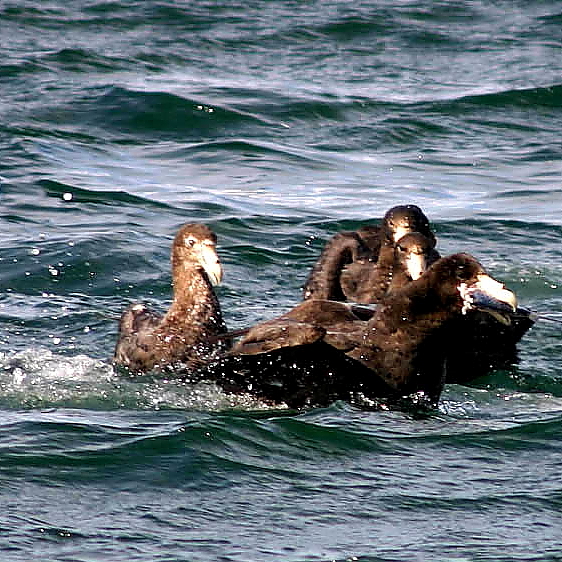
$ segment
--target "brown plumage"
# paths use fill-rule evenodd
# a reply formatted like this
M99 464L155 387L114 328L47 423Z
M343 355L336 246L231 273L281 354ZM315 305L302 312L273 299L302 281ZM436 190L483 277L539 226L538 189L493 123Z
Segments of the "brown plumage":
M428 220L420 208L414 205L400 205L390 209L383 218L380 227L372 226L363 227L354 232L340 232L328 241L307 279L303 291L304 300L316 298L345 301L366 302L377 302L385 293L390 283L394 258L395 243L408 233L417 232L424 235L433 250L436 242ZM368 299L365 293L365 283L375 292Z
M371 304L379 302L387 292L403 287L407 283L420 277L427 268L440 257L434 247L435 241L418 232L413 232L405 235L396 242L383 241L376 263L356 261L343 268L340 275L340 283L347 300L358 303Z
M163 316L151 311L142 304L131 304L123 313L119 326L119 333L114 355L114 364L135 373L178 368L189 370L199 366L226 348L225 342L216 340L215 336L226 331L219 303L213 288L222 278L222 268L216 252L216 235L204 224L185 224L180 228L173 241L171 254L172 270L173 300L167 312Z
M350 232L342 231L333 236L326 244L318 260L313 267L303 289L303 299L322 299L340 301L347 300L340 281L341 271L349 264L357 263L368 264L374 255L373 250L366 243L359 231Z
M306 300L287 313L275 319L254 326L232 349L229 356L207 373L227 390L238 392L249 391L267 400L285 403L292 407L323 406L337 399L363 402L382 400L391 404L409 395L422 394L432 404L436 404L444 382L447 350L450 342L456 338L455 321L466 313L481 306L504 314L515 309L515 296L489 277L475 259L465 254L457 254L439 260L417 279L385 296L369 321L361 320L353 311L353 306L319 299Z
M420 209L413 205L393 207L386 213L380 228L368 227L368 238L361 235L361 231L338 234L329 241L310 275L304 298L323 298L367 304L377 303L387 294L402 287L419 276L421 272L440 257L435 248L435 238L431 231L428 220ZM502 323L489 314L476 311L457 319L455 330L459 335L458 339L450 343L447 361L447 383L465 383L499 369L510 369L518 361L517 344L534 323L528 309L518 308L514 312L506 315L507 323ZM342 252L341 234L348 240L359 239L361 251ZM400 238L401 234L414 229Z

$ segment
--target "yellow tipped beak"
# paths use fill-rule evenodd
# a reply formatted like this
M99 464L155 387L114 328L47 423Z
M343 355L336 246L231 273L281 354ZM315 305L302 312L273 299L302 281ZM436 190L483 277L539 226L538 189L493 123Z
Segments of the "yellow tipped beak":
M223 273L222 267L214 246L208 245L204 245L201 251L201 263L210 280L212 285L218 285L222 281Z
M494 300L504 304L511 308L511 311L515 311L517 307L517 300L515 294L511 291L505 288L503 284L495 280L491 277L484 274L478 276L477 283L473 286L475 290L481 292L492 300Z

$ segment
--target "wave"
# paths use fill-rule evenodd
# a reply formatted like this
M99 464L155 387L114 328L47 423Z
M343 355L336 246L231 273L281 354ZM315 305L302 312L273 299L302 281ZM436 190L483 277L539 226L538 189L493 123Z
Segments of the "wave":
M245 126L252 128L272 124L270 121L257 115L234 109L230 107L207 103L166 92L141 91L113 86L91 96L84 97L73 103L69 111L78 110L83 121L95 125L103 123L104 127L134 134L158 134L159 140L168 136L180 136L185 139L224 134L234 128L238 131Z
M202 89L199 95L193 92L186 96L164 91L146 91L116 86L87 88L70 100L61 100L50 107L34 109L33 121L45 123L45 134L52 135L53 128L62 134L75 133L86 134L97 140L106 138L123 143L157 141L160 146L170 140L188 144L195 153L215 150L251 157L258 153L269 157L271 150L281 153L284 161L302 157L320 165L334 165L334 159L341 158L341 139L345 138L345 154L353 150L377 149L386 152L398 146L416 146L423 142L436 151L448 146L461 127L475 135L483 127L509 135L513 130L526 139L529 133L538 129L547 134L540 114L530 120L527 112L558 111L562 106L562 84L547 87L508 90L479 94L461 95L452 99L391 100L354 96L334 96L319 92L299 92L286 97L273 90L227 87ZM540 160L556 155L547 153L537 155L535 146L529 146L522 157ZM290 149L291 144L300 145L299 136L312 127L307 149ZM369 140L365 146L365 135L368 130Z
M59 9L52 7L48 7L30 6L22 7L15 5L8 5L2 8L0 12L3 19L8 20L16 20L25 23L35 22L42 18L50 18L59 15L63 15L64 11L63 9Z
M55 66L63 70L88 72L92 71L101 72L105 71L108 72L118 71L131 65L128 59L121 57L102 55L92 50L80 48L63 48L40 59L41 62L50 66Z
M37 181L36 185L42 188L46 195L60 199L66 202L85 203L93 203L103 205L118 205L123 203L136 206L168 210L172 210L171 206L165 203L131 194L125 191L98 191L90 190L54 180L43 179Z
M340 97L318 92L300 92L289 97L272 90L239 88L235 87L208 88L201 92L201 97L193 96L185 97L172 92L139 90L117 86L86 88L71 100L62 100L56 105L35 110L33 117L35 121L43 121L66 134L74 131L104 137L102 129L115 135L131 135L137 140L157 137L158 141L175 140L198 143L206 139L226 138L221 146L238 148L240 142L251 142L254 137L278 138L298 136L300 127L320 123L330 125L331 134L362 137L363 127L369 125L376 135L383 135L379 142L411 142L425 135L445 134L448 130L446 125L425 118L423 114L410 115L408 108L417 104L358 97ZM329 146L316 143L325 151ZM266 140L260 149L269 148ZM339 132L333 128L344 127Z
M273 166L275 161L280 161L288 165L304 165L310 168L333 168L334 164L327 156L318 151L293 147L288 145L260 140L254 140L239 138L230 139L191 143L185 146L168 148L169 147L159 148L151 152L151 156L158 159L169 160L183 159L187 158L202 162L215 161L226 158L231 159L237 159L241 158L246 161L264 161L269 166ZM216 155L225 153L222 157Z
M5 435L20 446L13 449L0 447L1 467L20 467L46 465L55 468L49 478L57 478L56 466L70 465L99 477L98 469L108 476L121 464L119 479L135 466L139 469L161 463L163 454L186 469L185 462L193 466L196 483L211 468L229 473L244 471L289 475L296 470L305 474L322 464L322 459L348 459L421 452L431 446L465 448L496 446L506 450L541 448L548 442L559 443L559 427L562 420L562 399L550 395L501 391L492 392L453 385L446 390L441 411L421 419L402 412L365 412L342 403L303 413L267 407L254 400L233 402L209 385L196 385L192 389L165 381L158 382L117 380L108 367L81 357L64 360L43 353L40 357L46 362L42 370L34 366L35 397L48 386L57 387L58 399L28 401L15 408L2 396L3 411L0 415L0 443ZM21 354L9 360L14 371L12 385L24 385L22 372L39 358ZM75 398L72 402L68 396L73 385ZM109 391L111 381L119 390ZM0 355L2 367L6 365L4 355ZM67 382L65 397L62 380ZM151 395L154 403L145 403ZM7 384L3 373L2 388ZM300 469L293 468L298 459Z
M482 108L489 108L493 109L497 108L526 109L558 109L562 108L562 85L558 84L553 85L519 89L516 88L478 94L473 94L463 95L452 100L436 104L442 106L443 109L466 108L466 106Z
M16 61L0 64L0 78L14 78L28 74L35 74L44 70L44 66L34 61L25 60L21 61Z

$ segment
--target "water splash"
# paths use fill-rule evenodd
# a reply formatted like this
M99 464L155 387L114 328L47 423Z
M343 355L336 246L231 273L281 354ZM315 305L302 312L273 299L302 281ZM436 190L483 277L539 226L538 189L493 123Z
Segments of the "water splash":
M270 409L268 405L249 395L229 395L212 383L191 384L180 380L149 377L125 377L115 372L110 363L84 355L66 356L38 346L18 352L0 352L0 406L6 408L56 408L61 407L111 410L125 408L148 410L177 409L216 411L233 409L246 410L257 410Z

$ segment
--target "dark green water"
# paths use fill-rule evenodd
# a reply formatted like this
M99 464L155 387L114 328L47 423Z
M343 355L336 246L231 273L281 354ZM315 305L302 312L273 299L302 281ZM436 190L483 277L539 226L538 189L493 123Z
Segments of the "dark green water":
M375 222L392 204L417 203L434 223L440 252L470 251L532 310L562 320L562 2L342 2L182 2L81 0L0 2L0 506L0 560L113 561L551 561L562 560L562 325L541 319L520 343L521 362L513 372L497 372L469 387L448 385L436 414L420 419L398 412L362 412L343 403L302 413L272 410L251 399L233 399L212 386L119 378L109 366L119 314L130 301L142 300L164 309L170 298L169 246L180 223L203 220L216 231L226 277L218 292L229 327L238 328L286 310L300 298L300 288L325 241L336 231Z

